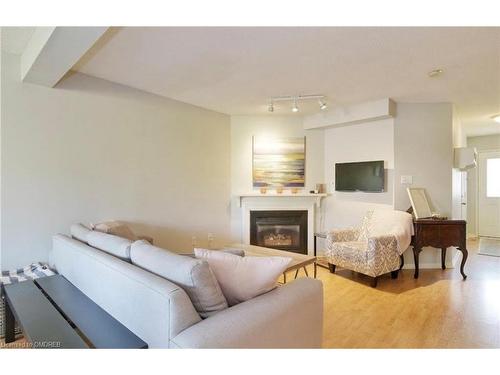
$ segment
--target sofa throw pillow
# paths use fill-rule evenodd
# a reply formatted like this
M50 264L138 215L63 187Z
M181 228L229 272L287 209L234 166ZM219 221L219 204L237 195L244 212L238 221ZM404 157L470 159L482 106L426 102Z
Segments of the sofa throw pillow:
M130 262L130 250L132 242L128 239L113 235L96 231L91 231L87 236L87 241L89 245L93 247L115 256L123 260Z
M71 237L85 243L88 243L87 237L90 232L91 234L91 230L84 225L80 223L76 224L71 225L70 230Z
M243 257L225 252L215 250L199 249L195 249L195 254L197 258L206 260L212 269L230 306L243 302L265 293L275 288L279 277L286 269L291 260L289 257L261 257L247 256Z
M172 252L152 245L145 241L141 240L133 243L131 249L131 257L132 263L146 270L165 278L183 288L190 298L195 308L202 318L206 318L228 307L227 301L223 294L216 278L206 261L177 254Z
M138 239L131 229L127 225L117 221L107 221L96 224L92 224L92 230L100 232L110 234L124 238L129 240L134 241Z

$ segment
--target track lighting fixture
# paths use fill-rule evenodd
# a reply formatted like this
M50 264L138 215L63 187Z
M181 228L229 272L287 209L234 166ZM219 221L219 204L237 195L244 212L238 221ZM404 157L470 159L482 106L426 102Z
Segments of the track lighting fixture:
M293 101L293 104L290 110L295 113L299 112L298 102L306 100L318 100L320 110L326 110L328 107L325 101L325 95L299 95L297 96L282 96L274 97L270 98L268 106L268 112L274 112L274 103L282 101Z

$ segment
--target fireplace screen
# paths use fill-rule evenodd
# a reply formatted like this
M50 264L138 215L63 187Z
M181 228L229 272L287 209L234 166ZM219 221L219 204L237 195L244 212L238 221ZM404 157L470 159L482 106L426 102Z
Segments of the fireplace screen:
M250 214L251 218L250 223L250 242L254 245L284 250L307 254L307 211L252 211Z
M261 225L257 224L257 236L260 242L262 242L265 247L288 246L286 247L294 246L298 246L300 243L300 225Z

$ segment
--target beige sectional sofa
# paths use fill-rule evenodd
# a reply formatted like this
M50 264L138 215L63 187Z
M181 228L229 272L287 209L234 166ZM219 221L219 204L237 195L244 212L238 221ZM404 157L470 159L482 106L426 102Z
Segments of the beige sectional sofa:
M309 278L302 278L278 287L267 293L217 312L204 319L199 314L184 287L130 263L130 246L134 245L118 239L92 234L91 245L86 239L87 233L77 234L79 239L60 234L53 236L53 245L49 264L90 298L147 343L151 348L321 348L323 319L323 290L321 281ZM144 242L134 250L144 248Z

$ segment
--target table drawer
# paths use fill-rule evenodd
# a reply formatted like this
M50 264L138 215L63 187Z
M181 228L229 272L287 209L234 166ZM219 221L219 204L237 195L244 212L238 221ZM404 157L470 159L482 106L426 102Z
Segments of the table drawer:
M420 235L419 240L420 238L420 242L423 246L427 246L440 247L440 231L439 226L435 225L429 226L424 225L419 228Z
M455 246L459 246L465 242L465 226L453 224L418 224L415 229L416 237L415 241L417 246L430 246L440 248Z
M456 244L462 243L465 239L465 232L464 227L455 225L440 225L440 241L444 247L456 246Z

